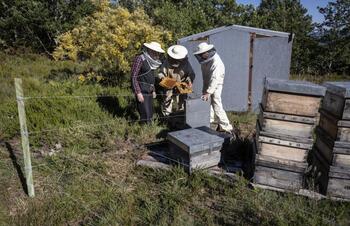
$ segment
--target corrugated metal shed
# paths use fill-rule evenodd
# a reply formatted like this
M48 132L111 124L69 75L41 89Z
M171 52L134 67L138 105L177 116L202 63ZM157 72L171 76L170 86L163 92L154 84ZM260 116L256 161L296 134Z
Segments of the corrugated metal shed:
M258 110L258 106L262 95L264 83L264 78L269 77L283 79L288 79L289 77L293 35L288 33L269 30L236 25L232 25L214 29L179 39L178 44L184 45L189 51L189 60L195 72L196 76L193 87L195 93L202 93L202 76L200 66L193 54L192 54L198 44L204 41L214 45L218 53L225 64L226 72L222 97L225 110L238 112L250 110Z

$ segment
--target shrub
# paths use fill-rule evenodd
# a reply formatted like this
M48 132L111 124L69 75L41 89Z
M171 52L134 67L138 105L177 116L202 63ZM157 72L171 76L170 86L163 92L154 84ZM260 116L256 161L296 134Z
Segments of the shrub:
M137 54L144 42L155 41L162 43L171 40L171 35L161 27L157 26L152 26L152 22L142 9L138 9L131 13L127 9L120 7L113 8L109 6L106 1L101 1L100 10L95 13L91 16L84 18L78 26L58 37L59 44L52 55L57 60L71 59L76 61L81 60L88 60L101 67L105 70L114 69L121 74L129 72L133 57Z

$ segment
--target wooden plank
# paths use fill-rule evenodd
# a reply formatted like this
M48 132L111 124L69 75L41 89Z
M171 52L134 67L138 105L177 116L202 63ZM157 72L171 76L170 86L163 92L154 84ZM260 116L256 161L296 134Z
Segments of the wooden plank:
M346 199L350 199L350 180L346 179L332 178L330 178L328 184L327 196L328 195L329 195L333 197L337 197Z
M339 166L331 166L328 168L330 168L329 172L332 173L347 174L349 174L350 176L350 167L348 166L349 167ZM332 177L337 177L333 175Z
M298 173L289 171L287 171L276 169L260 166L256 166L256 168L254 178L254 183L264 185L285 189L292 190L297 190L301 188L303 188L303 182L304 178L302 173Z
M339 120L337 125L339 126L337 127L345 127L350 128L350 121L344 120Z
M256 131L257 137L260 136L262 136L274 138L283 140L290 141L298 143L306 143L311 144L313 143L313 139L309 138L305 138L293 136L285 135L272 132L267 132L260 129L257 123L257 129Z
M350 142L350 128L340 127L338 129L337 140L339 141L346 142Z
M338 128L337 124L338 120L327 112L322 109L321 108L321 113L319 125L323 130L325 132L333 139L335 140L337 139L338 129Z
M267 92L267 98L266 102L263 106L266 111L280 113L297 115L304 116L310 116L312 117L317 116L320 105L321 97L305 96L292 94L273 92Z
M137 162L136 165L139 166L151 168L153 169L170 170L173 164L165 159L156 158L150 155L154 154L154 152L153 152L148 152L142 156L141 157ZM208 168L204 171L208 173L208 174L222 180L230 182L234 182L238 179L237 178L236 174L227 171L216 166ZM164 154L164 152L159 152L160 155Z
M136 165L138 166L142 166L151 168L156 169L160 169L169 170L171 165L164 163L156 161L146 160L142 160L142 159L138 161L137 161Z
M290 141L298 143L302 143L311 144L313 143L313 138L309 138L296 136L292 136L284 134L277 133L273 131L266 131L262 130L261 125L262 123L259 117L258 118L256 124L256 137L262 136L274 138L283 140Z
M339 125L347 125L349 124L341 121L340 121L328 112L322 109L321 114L319 126L333 139L337 141L346 142L350 142L350 128L346 127L339 127Z
M329 174L329 178L336 178L350 180L350 175L349 171L347 172L334 172L330 171ZM333 168L337 168L339 167L335 167ZM348 168L347 168L348 170L350 169Z
M264 131L271 132L292 136L302 137L311 138L313 133L314 128L315 126L313 125L302 123L287 121L264 118L263 121L262 127Z
M323 142L326 141L322 138L324 137L318 136L316 140L315 146L316 146L318 150L322 155L324 157L328 164L332 163L333 157L333 150L327 143Z
M275 144L283 146L292 147L298 148L311 150L312 148L312 143L302 143L289 141L275 138L262 136L259 136L259 142L261 142Z
M317 85L317 84L306 81L298 80L283 80L271 78L266 77L265 82L265 86L264 84L265 89L273 91L288 93L291 93L299 95L312 96L322 96L322 98L325 94L326 88L323 86Z
M326 196L325 196L313 191L305 189L300 189L293 191L283 189L269 186L265 185L255 184L253 182L252 186L255 188L258 188L266 190L276 191L277 192L281 192L285 193L286 192L290 192L294 194L303 196L314 199L319 200L326 198Z
M266 167L273 168L290 171L295 172L299 172L301 173L305 172L306 169L308 165L306 162L299 162L290 160L280 159L274 157L257 154L256 157L256 165L264 166Z
M260 148L259 154L285 160L288 160L300 162L306 162L307 154L308 154L308 150L291 147L276 145L277 144L261 143Z
M350 148L348 147L344 148L340 147L342 148L338 147L334 147L333 149L333 153L339 154L350 155Z
M264 119L265 118L274 119L279 120L302 123L309 124L313 125L317 123L317 119L314 117L309 117L301 116L286 114L269 112L265 111L262 105L260 105L260 113L262 113Z
M349 149L350 149L350 142L335 141L334 143L334 147L336 148Z
M334 141L322 128L318 127L316 129L317 138L316 141L316 147L317 145L321 152L324 149L331 149L331 151L327 151L326 153L321 153L324 155L322 156L329 157L326 159L332 159L327 155L333 153L341 154L350 155L350 142L346 142ZM329 146L324 148L323 147L323 146Z
M329 112L338 118L342 118L344 106L345 102L344 97L340 96L328 91L326 91L326 93L322 103L322 109L323 109Z
M338 154L334 154L333 157L332 165L335 166L339 166L350 167L350 155Z
M343 116L342 118L346 120L350 120L350 99L346 99L345 102L344 110L343 112Z
M19 119L20 125L21 134L22 148L24 160L25 170L25 174L26 180L27 190L29 197L33 197L35 196L32 171L31 157L29 143L29 136L26 121L25 105L23 97L24 97L23 93L22 84L22 79L18 78L15 78L15 84L16 96L18 108Z
M326 82L322 85L327 88L327 92L326 93L327 99L332 99L330 100L325 100L328 101L322 105L327 105L327 110L337 117L338 119L342 119L349 120L350 118L350 83L348 82Z
M197 155L197 156L190 159L190 164L191 168L206 168L218 165L220 161L221 154L220 151L216 151L216 152L209 153L205 153L202 155Z

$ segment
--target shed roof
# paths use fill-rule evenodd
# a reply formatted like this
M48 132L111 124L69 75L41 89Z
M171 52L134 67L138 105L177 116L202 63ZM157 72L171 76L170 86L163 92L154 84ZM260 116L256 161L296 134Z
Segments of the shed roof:
M231 25L229 26L224 26L210 30L192 35L179 39L178 42L181 43L192 40L196 40L214 34L228 30L233 29L241 31L249 32L253 32L257 34L269 36L282 37L289 38L290 34L291 33L275 31L266 29L263 29L245 26L235 25Z

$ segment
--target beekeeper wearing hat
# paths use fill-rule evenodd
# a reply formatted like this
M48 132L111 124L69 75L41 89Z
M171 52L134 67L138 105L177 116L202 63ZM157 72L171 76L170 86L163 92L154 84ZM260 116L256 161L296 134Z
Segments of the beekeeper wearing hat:
M192 87L192 83L194 79L194 73L192 68L188 61L187 56L188 52L185 46L179 45L174 45L169 47L167 51L168 56L166 60L161 67L160 71L158 75L159 79L163 80L166 76L174 79L178 82L183 82L187 83L188 87ZM165 90L165 94L162 102L161 109L164 116L167 116L172 113L173 103L176 102L176 106L177 110L182 110L184 107L184 100L187 96L179 93L176 87L174 88Z
M225 72L225 67L220 57L215 50L214 45L203 42L199 44L194 54L198 61L201 65L203 80L202 99L206 101L210 99L211 103L210 122L213 123L216 114L218 121L218 130L227 132L232 133L233 128L229 121L225 111L224 110L222 104L221 95L223 87Z
M131 75L132 89L136 97L137 107L140 117L141 122L146 123L150 123L152 119L153 113L153 98L155 95L155 90L154 86L155 80L155 70L159 68L162 63L160 59L161 54L165 53L160 44L156 42L150 42L148 43L144 43L142 53L136 56L133 63L131 71Z

